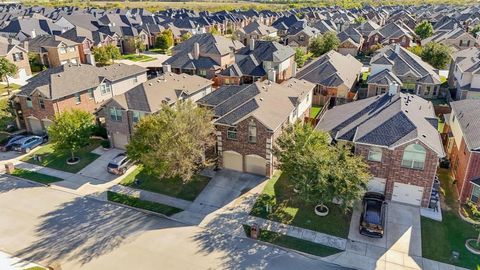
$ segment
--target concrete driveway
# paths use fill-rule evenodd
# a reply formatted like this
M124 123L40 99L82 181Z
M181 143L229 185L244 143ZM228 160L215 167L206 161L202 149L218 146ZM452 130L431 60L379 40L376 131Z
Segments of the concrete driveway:
M106 169L109 162L117 155L126 151L118 149L113 148L108 150L104 150L100 147L91 152L101 155L96 160L88 165L80 171L79 170L78 174L96 179L102 181L108 182L117 178L119 176L108 173Z

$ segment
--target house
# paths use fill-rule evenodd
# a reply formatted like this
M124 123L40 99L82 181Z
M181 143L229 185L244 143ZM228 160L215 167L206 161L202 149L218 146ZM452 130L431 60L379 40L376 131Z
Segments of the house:
M392 44L377 51L370 61L371 68L371 72L369 76L374 76L386 69L402 81L402 89L412 92L424 98L437 98L440 93L440 88L441 80L437 70L427 63L422 60L421 58L398 44ZM391 73L387 75L391 78ZM383 74L386 76L388 72Z
M234 34L237 39L241 41L244 45L248 45L251 39L258 40L263 40L268 38L273 39L277 38L277 31L274 27L268 26L264 24L257 21L253 21L242 28L235 30Z
M79 109L93 113L99 108L101 103L115 96L123 93L135 86L147 80L146 69L134 65L116 64L104 67L98 67L80 64L76 65L72 64L65 64L60 66L48 69L40 73L28 80L28 83L20 88L21 91L15 96L15 102L18 109L17 114L20 126L33 133L42 133L47 129L56 114L66 110L75 109Z
M470 200L477 204L480 204L480 116L480 100L468 99L449 103L452 109L446 124L446 132L451 134L446 147L448 156L451 163L451 169L452 175L456 182L456 185L460 200L463 203Z
M316 85L313 97L313 104L318 105L325 105L330 98L334 98L334 102L342 103L353 100L356 94L352 91L359 78L363 64L350 55L344 55L332 50L311 62L298 71L295 77L299 79L303 79L313 83Z
M187 40L177 45L172 48L172 57L171 57L163 63L170 66L173 72L178 74L185 73L192 75L198 75L209 79L213 79L222 70L235 63L235 53L244 46L240 42L232 40L223 36L213 35L210 33L206 33L193 36Z
M364 39L363 39L362 35L359 31L352 27L349 27L344 31L337 34L338 40L339 38L340 43L338 47L338 52L344 55L351 54L349 55L356 56L361 49L363 44Z
M450 31L441 31L437 32L432 36L425 39L421 41L422 46L424 46L430 42L434 42L441 43L450 47L455 51L461 50L473 47L478 45L478 41L469 33L463 29L459 27L454 29Z
M440 158L445 155L437 127L438 121L435 115L432 103L420 97L406 93L398 93L396 88L392 87L387 93L381 95L334 107L326 112L315 129L328 132L335 142L353 146L355 155L361 156L369 166L373 177L368 184L368 191L374 191L384 193L387 199L417 206L428 207L433 184Z
M370 50L376 46L380 44L382 45L399 44L403 47L408 48L412 46L415 35L414 31L407 27L407 26L400 23L392 22L378 29L371 32L365 41L363 48L365 50Z
M116 95L102 106L104 111L106 128L111 145L117 148L124 149L131 137L136 123L144 116L150 114L155 113L160 109L163 104L173 105L179 100L190 100L194 102L207 95L212 91L212 81L195 75L181 74L167 72L159 77L146 81L119 95Z
M28 55L28 51L19 44L8 40L0 39L0 57L3 57L7 59L17 67L18 71L13 78L23 80L32 75Z
M452 61L450 67L448 80L450 88L456 90L455 98L456 100L467 99L480 99L480 49L475 47L452 53Z
M368 76L367 81L367 90L365 94L361 96L364 98L373 97L373 96L385 94L390 88L393 84L395 86L398 92L400 92L402 86L402 82L394 73L387 69L385 69L373 75Z
M285 37L284 35L285 44L294 47L301 47L305 49L309 46L311 40L317 37L321 34L320 30L310 26L304 21L298 21L298 22L290 26L286 32Z
M291 79L280 84L269 81L257 82L247 85L236 86L238 85L223 86L198 101L198 104L212 109L214 116L214 123L216 128L218 161L221 168L268 176L272 176L276 161L272 151L273 144L288 124L303 120L310 112L312 92L315 85L304 80Z
M49 67L57 67L69 63L75 64L80 63L80 57L79 48L80 44L74 41L58 36L45 35L41 35L32 39L24 41L24 46L28 48L29 52L35 55L35 62L38 64Z

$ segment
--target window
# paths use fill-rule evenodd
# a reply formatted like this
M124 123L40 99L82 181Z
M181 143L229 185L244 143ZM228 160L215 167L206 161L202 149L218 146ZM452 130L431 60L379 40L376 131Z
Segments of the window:
M460 40L459 45L460 47L463 46L463 40Z
M424 147L418 144L411 144L405 148L402 161L402 167L414 169L419 169L423 170L424 168L425 161L426 157L426 151Z
M253 120L249 123L248 128L248 142L251 143L256 143L257 141L257 130L255 122Z
M66 52L66 48L64 47L60 47L59 50L60 55L61 54L65 54Z
M470 46L470 42L472 41L468 40L467 43L467 45L465 46L469 47Z
M228 78L224 78L224 83L225 85L229 85L230 83L230 79Z
M67 51L70 52L75 52L75 47L73 46L71 46L67 48Z
M480 195L480 187L476 185L473 185L471 196L471 198L470 198L472 202L477 203L479 201Z
M133 121L134 123L138 123L144 115L144 112L137 111L133 111Z
M24 60L23 54L22 52L19 52L15 53L11 56L13 56L14 63L15 62L19 61Z
M94 97L94 89L89 89L87 93L89 99L93 99Z
M304 41L305 39L306 38L302 35L299 36L299 41Z
M105 82L100 85L100 89L101 95L104 95L111 92L111 84L107 82Z
M120 121L118 122L122 121L122 112L121 110L114 107L111 107L110 110L110 117L112 121Z
M76 103L77 104L81 103L81 97L79 93L76 93L74 96Z
M198 70L198 74L203 77L206 77L207 73L207 71L205 70Z
M43 97L38 97L39 106L41 109L45 109L45 105Z
M424 95L429 95L431 90L431 86L426 86L426 88L424 92Z
M33 106L32 100L29 96L26 100L26 104L28 108L32 108Z
M230 140L237 140L237 129L232 127L227 130L227 139Z
M369 150L368 156L368 160L370 161L381 162L382 160L382 149L378 148L373 148Z
M440 87L436 86L433 88L433 96L436 96L438 93L438 88Z

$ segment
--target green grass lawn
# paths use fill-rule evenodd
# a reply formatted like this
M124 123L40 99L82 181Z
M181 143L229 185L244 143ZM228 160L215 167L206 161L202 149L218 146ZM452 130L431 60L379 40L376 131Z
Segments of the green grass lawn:
M143 54L137 55L139 54L126 54L128 55L123 55L122 54L121 59L134 61L137 62L146 62L155 60L155 58Z
M156 176L145 173L140 165L138 168L123 179L121 183L123 185L146 190L171 196L190 201L193 201L209 182L210 178L204 176L196 175L189 181L184 183L181 178L161 179ZM135 185L135 179L140 179L140 185Z
M465 247L465 241L470 238L475 238L479 235L474 229L472 225L462 220L458 215L458 204L454 184L446 169L440 169L439 173L441 181L442 191L445 200L445 205L442 205L443 210L442 212L443 218L442 222L435 221L424 217L421 218L422 238L422 253L423 257L430 259L471 269L476 269L480 264L480 256L470 253ZM451 261L452 251L456 251L460 253L458 261Z
M258 240L270 243L276 245L310 254L322 257L329 256L342 251L340 250L326 246L316 243L293 237L265 230L261 230L260 235ZM243 225L246 234L249 236L251 227L247 225Z
M130 196L108 191L107 196L108 200L114 202L130 206L147 210L163 214L168 216L184 211L180 209L162 204L143 200Z
M288 178L278 170L267 184L265 188L252 209L250 215L256 216L287 224L345 238L348 237L351 215L351 213L345 213L339 209L335 204L328 204L330 211L326 217L321 217L315 214L314 209L315 205L306 203L300 200L297 195L293 192L293 188L289 182ZM273 205L273 210L270 214L266 210L266 204Z
M45 268L36 266L34 267L32 267L24 269L25 270L47 270Z
M7 85L1 84L0 85L0 95L6 94L8 92L7 89L8 91ZM14 90L16 90L20 88L22 86L15 84L11 83L10 86L11 91Z
M310 112L310 118L316 118L317 116L320 112L323 106L319 105L312 105Z
M88 165L100 156L91 152L100 145L101 140L95 139L90 140L90 144L84 147L75 154L76 156L80 157L80 162L74 165L69 165L65 162L70 157L70 153L65 151L54 151L52 144L47 144L43 146L38 150L34 153L28 156L23 158L22 161L38 165L55 169L72 173L76 173ZM41 162L38 162L33 159L34 155L41 155Z
M442 133L445 125L445 122L444 121L440 121L439 119L438 126L438 132Z
M63 179L56 177L48 175L19 168L16 168L12 174L14 176L30 180L44 184L48 184L56 182L63 181Z
M367 80L369 75L370 75L370 72L368 71L364 72L362 74L362 81L366 81Z

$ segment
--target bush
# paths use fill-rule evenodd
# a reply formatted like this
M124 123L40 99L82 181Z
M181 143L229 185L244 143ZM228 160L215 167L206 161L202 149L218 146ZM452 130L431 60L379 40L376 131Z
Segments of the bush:
M101 146L104 148L108 148L107 149L111 147L110 141L108 140L104 140L101 142Z
M107 131L105 127L100 125L96 125L93 130L92 135L104 138L104 139L108 139L108 136Z

